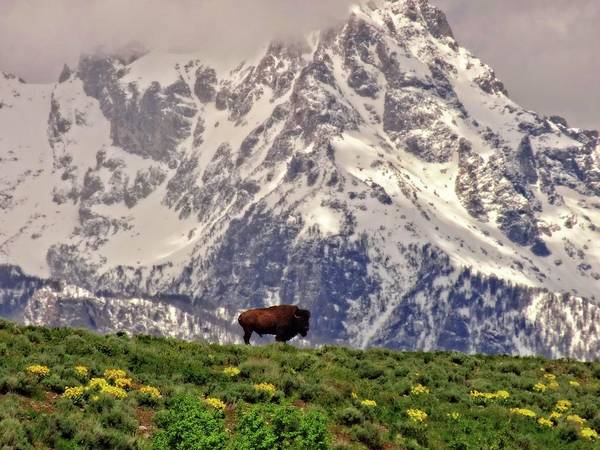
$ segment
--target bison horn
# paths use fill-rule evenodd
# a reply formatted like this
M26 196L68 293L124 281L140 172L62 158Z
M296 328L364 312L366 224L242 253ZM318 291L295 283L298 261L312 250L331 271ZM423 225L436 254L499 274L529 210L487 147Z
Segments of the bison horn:
M301 316L296 313L294 315L295 318L301 318Z

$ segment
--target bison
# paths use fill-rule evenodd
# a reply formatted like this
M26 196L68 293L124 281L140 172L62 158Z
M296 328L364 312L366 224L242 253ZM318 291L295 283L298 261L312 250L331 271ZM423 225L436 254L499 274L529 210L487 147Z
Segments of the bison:
M244 312L239 316L238 321L244 331L244 341L246 345L250 344L250 338L253 331L262 336L264 334L274 334L277 342L286 342L299 334L305 338L309 330L309 326L310 312L293 305L280 305L266 308L253 309Z

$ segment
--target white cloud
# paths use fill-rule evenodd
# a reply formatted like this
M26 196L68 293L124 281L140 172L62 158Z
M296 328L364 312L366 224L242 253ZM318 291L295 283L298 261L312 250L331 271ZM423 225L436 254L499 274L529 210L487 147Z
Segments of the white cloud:
M0 69L14 72L36 81L55 81L64 63L75 64L81 54L98 51L113 52L133 42L140 43L149 48L179 52L202 52L233 57L244 54L275 38L284 38L327 26L346 17L352 0L81 0L0 0Z
M183 52L197 52L235 59L247 54L275 37L285 37L324 27L344 18L354 0L0 0L0 70L14 72L32 81L55 81L64 63L75 64L81 54L101 50L111 53L135 41L153 49ZM600 0L429 0L446 11L459 42L491 65L505 82L513 98L525 106L544 113L565 115L575 126L600 128L600 60L596 55L596 46L600 39Z
M600 1L593 0L429 0L445 10L455 34L460 43L493 67L507 86L512 98L524 106L543 113L563 115L574 126L600 129L600 71L600 59L596 55L596 46L600 39Z

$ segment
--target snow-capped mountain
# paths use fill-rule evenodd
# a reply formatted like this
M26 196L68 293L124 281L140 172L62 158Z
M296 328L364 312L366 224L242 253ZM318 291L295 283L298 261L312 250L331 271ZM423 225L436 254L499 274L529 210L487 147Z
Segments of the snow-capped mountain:
M0 224L0 314L28 323L85 326L104 331L122 330L239 342L236 318L241 309L279 303L298 303L312 310L309 342L416 349L453 349L470 352L537 354L591 359L600 356L600 141L597 132L570 128L561 117L545 117L516 105L491 69L457 43L443 13L423 0L372 1L354 8L346 24L310 36L301 44L274 42L254 57L233 66L195 56L150 52L132 57L83 57L77 68L65 68L57 84L34 85L8 75L0 76Z

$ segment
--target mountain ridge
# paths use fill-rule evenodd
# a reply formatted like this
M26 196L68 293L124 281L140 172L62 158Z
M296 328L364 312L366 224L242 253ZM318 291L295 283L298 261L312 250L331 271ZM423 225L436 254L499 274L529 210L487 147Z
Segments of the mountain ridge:
M12 80L4 81L20 114L36 109L38 119L28 119L45 133L31 133L31 142L14 132L2 146L12 154L2 155L8 171L14 166L15 178L4 181L2 214L13 218L13 229L0 234L0 250L8 262L30 273L124 301L110 306L125 312L127 299L182 296L198 322L223 324L209 332L212 339L227 340L235 334L235 318L241 309L277 303L301 303L313 311L312 343L329 342L427 349L435 348L593 358L598 354L597 289L600 284L600 254L593 244L600 218L600 156L597 132L569 128L563 120L539 116L514 104L492 70L458 45L442 12L422 0L357 5L345 24L314 36L306 45L270 44L263 54L230 70L185 56L148 53L124 61L106 57L83 57L77 69L64 71L59 84L33 87L28 94L39 109L25 103ZM12 146L39 149L38 163L22 167ZM36 306L26 320L35 323L49 322L51 314L35 316ZM52 201L29 193L52 185ZM2 295L8 303L12 294L5 288ZM202 333L189 331L188 339Z

